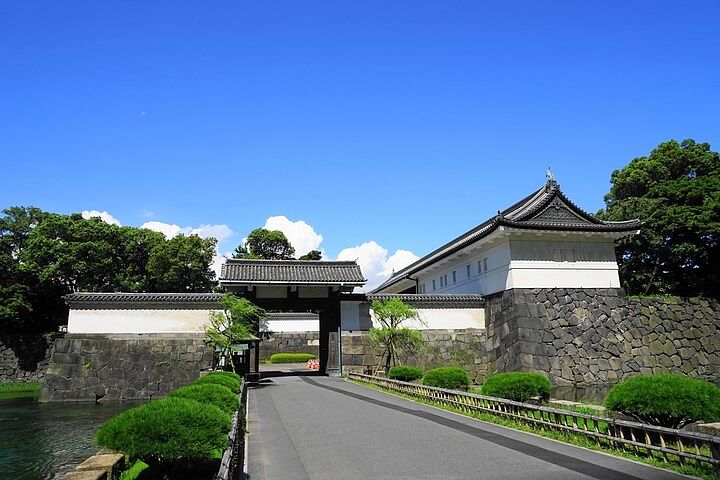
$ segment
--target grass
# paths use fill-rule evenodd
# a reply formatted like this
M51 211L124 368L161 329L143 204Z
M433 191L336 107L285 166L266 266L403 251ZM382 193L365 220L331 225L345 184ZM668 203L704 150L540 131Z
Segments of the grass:
M604 445L598 445L593 438L571 432L545 429L541 430L529 424L513 419L485 412L476 412L468 413L452 406L442 405L428 400L420 399L404 394L387 390L381 387L349 379L346 379L352 383L437 408L498 425L531 433L562 442L571 444L592 450L599 451L647 464L655 467L672 470L679 473L698 477L708 480L720 480L720 473L714 471L713 467L705 463L692 463L688 461L681 465L677 459L672 459L665 462L658 456L653 455L652 457L637 455L629 451ZM607 424L599 423L600 431L607 430ZM598 415L594 410L591 415Z
M305 353L278 353L273 355L269 358L269 362L273 364L288 363L303 363L316 358L315 354Z
M0 382L0 399L9 399L32 398L38 396L42 388L41 382Z
M122 475L120 480L134 480L138 479L142 472L149 468L149 466L140 460L136 460L128 469L124 471Z

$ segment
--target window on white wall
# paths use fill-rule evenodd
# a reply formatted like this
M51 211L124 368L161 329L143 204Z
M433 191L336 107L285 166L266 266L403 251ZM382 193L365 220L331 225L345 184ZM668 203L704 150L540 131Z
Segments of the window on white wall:
M433 290L436 290L436 281L434 278L432 281L432 286Z
M486 273L488 269L487 264L487 258L484 258L483 261L483 269L485 273Z
M468 279L471 275L471 265L469 264L467 265L466 266L466 272Z
M478 274L481 274L482 272L482 261L480 260L478 260L477 265Z
M447 286L448 285L448 281L447 274L443 275L444 282L444 286Z
M457 281L456 271L453 271L452 274L452 279L454 285Z

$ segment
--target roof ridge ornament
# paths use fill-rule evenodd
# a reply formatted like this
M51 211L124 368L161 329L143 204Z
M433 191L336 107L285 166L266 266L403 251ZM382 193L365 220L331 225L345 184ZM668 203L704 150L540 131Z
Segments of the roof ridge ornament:
M549 166L546 173L546 177L547 183L548 185L555 184L556 182L554 175L551 170Z

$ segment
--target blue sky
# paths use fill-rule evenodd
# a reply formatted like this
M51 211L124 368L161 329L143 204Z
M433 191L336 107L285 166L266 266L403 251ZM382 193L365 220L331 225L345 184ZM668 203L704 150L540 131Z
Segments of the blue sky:
M0 159L2 170L1 206L32 205L54 212L106 211L125 226L153 222L222 233L221 251L229 251L251 230L275 215L310 225L287 224L298 236L315 243L332 259L344 249L375 242L340 256L375 256L364 266L375 276L412 258L408 253L390 260L398 249L422 255L541 186L549 165L567 194L588 211L598 210L609 187L610 173L665 140L690 137L720 147L717 113L720 106L720 43L717 36L719 2L304 2L61 2L3 1L0 5Z

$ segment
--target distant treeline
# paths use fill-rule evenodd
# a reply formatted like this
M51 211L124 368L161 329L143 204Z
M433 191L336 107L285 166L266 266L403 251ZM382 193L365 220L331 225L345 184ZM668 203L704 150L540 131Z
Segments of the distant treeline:
M108 224L97 218L83 218L80 214L66 215L45 212L34 207L12 207L4 210L0 222L0 331L4 333L53 331L66 320L67 310L62 300L62 295L75 291L110 292L208 292L215 284L215 275L211 267L217 239L181 235L168 239L161 233L146 229Z

